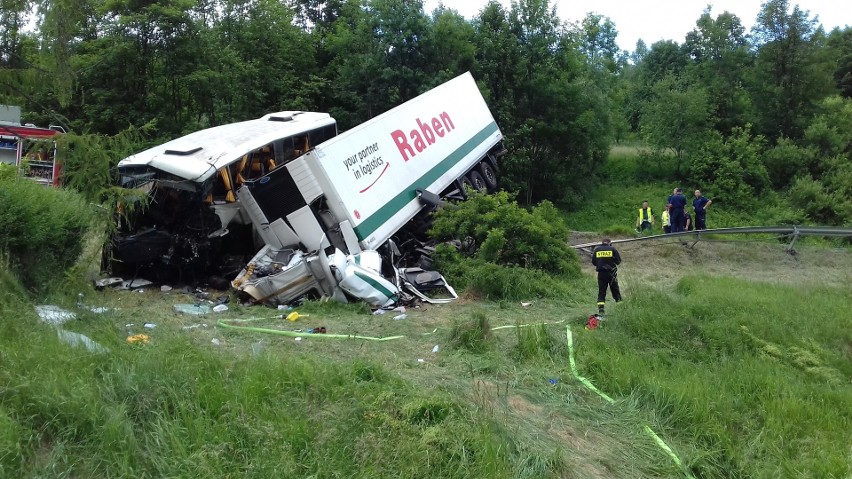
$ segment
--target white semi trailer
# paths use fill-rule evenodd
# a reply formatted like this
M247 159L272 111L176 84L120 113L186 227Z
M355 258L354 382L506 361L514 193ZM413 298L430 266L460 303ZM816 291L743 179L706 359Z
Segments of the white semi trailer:
M133 156L118 163L128 185L152 182L151 191L163 205L173 203L176 196L194 195L208 224L196 242L215 245L240 224L252 225L262 249L233 278L232 285L260 302L287 303L311 291L343 300L348 296L363 298L378 306L394 302L404 283L412 284L389 256L399 248L385 248L385 267L380 266L382 256L374 253L403 231L415 228L415 218L443 197L463 197L465 183L484 190L496 187L496 162L503 153L502 135L469 72L447 82L344 133L335 136L333 119L324 114L295 112L272 113L260 119L200 131ZM174 234L148 221L143 228L118 237L119 257L132 260L134 255L155 263L164 256L173 262ZM191 260L208 263L216 259L195 253ZM437 277L418 270L421 283ZM167 251L152 252L145 248L152 243Z

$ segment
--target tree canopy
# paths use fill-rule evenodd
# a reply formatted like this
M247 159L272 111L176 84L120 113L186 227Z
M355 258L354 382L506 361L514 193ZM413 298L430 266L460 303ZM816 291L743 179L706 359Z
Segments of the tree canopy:
M816 18L786 0L770 0L763 4L750 32L735 13L705 10L682 41L638 42L633 52L618 51L618 27L608 18L593 12L573 23L559 18L551 0L517 0L508 7L492 0L471 20L443 6L426 13L421 0L58 0L54 1L0 0L0 103L22 106L27 122L62 125L75 133L113 136L132 128L145 128L150 143L172 138L198 129L284 110L330 111L344 131L465 71L471 71L503 132L511 153L502 166L503 184L531 204L546 198L567 207L583 198L613 142L638 137L660 151L672 150L680 166L673 179L687 179L713 155L734 155L743 138L760 143L757 157L766 169L771 186L785 191L795 184L843 176L851 149L839 125L847 123L852 86L852 28L824 31Z

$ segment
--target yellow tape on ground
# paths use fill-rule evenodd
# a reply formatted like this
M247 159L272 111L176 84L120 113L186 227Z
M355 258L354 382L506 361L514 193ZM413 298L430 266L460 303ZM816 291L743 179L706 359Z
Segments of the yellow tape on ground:
M611 404L615 402L612 398L601 391L597 388L586 378L580 375L577 369L575 360L572 331L569 325L566 329L567 342L569 353L569 361L572 372L577 379L579 381L590 390L594 392ZM668 444L647 425L645 425L644 430L655 442L673 461L685 474L690 479L696 479L691 473L683 464L681 460Z

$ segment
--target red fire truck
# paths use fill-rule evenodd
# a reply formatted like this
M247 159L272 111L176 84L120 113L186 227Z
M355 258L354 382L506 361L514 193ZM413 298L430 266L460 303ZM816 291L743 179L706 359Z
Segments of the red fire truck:
M43 184L53 186L59 186L62 172L61 160L57 157L56 144L53 140L55 136L64 132L61 127L53 126L49 128L44 128L29 124L23 125L15 121L14 114L10 117L4 114L0 122L0 163L14 165L21 170L23 175ZM16 107L0 106L7 113L14 113Z

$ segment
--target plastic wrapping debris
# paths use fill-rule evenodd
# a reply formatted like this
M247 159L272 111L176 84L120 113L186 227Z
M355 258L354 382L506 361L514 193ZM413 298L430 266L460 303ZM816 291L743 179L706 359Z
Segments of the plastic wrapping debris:
M382 315L386 313L388 311L384 309L377 309L371 314L376 315Z
M135 290L149 286L153 284L151 281L144 279L140 278L136 278L128 281L124 281L120 284L121 289L126 289Z
M173 288L170 286L166 285L162 285L160 288L161 292L168 292L172 291Z
M85 347L88 351L96 353L103 353L108 352L108 349L83 334L58 329L57 332L59 338L68 344L73 347L77 347L81 346Z
M522 302L520 303L522 307L528 307L533 303L529 302Z
M223 304L218 304L212 308L213 311L218 313L221 312L227 311L229 309L227 305Z
M124 283L124 279L119 277L111 277L109 278L105 278L99 279L94 281L94 285L96 289L100 290L109 287L113 287L120 286Z
M76 315L73 313L53 305L37 305L35 308L38 315L42 321L48 324L56 326L63 324L68 321L76 319Z
M152 329L156 328L156 324L152 323L146 323L142 326L147 329Z
M432 350L432 353L438 353L440 351L440 347L439 345L435 345Z
M182 327L182 329L186 330L193 329L201 327L203 327L205 328L209 326L205 323L201 323L199 324L195 324L187 326Z
M209 314L211 310L210 306L198 304L176 304L173 306L176 312L184 314L197 315L204 315Z
M212 344L216 346L217 346L221 345L221 341L219 339L215 338L214 337L211 341Z

